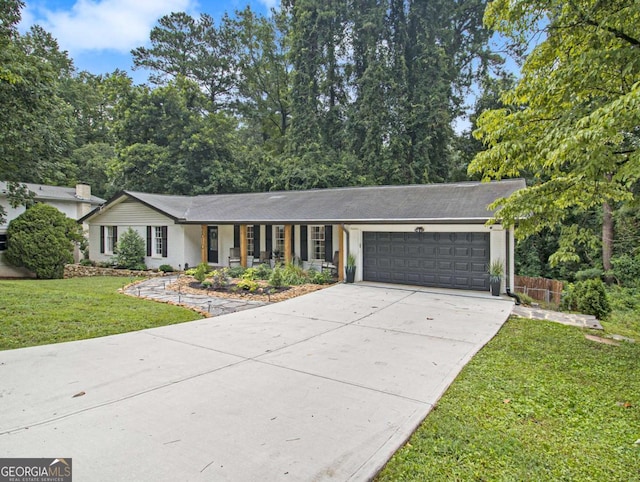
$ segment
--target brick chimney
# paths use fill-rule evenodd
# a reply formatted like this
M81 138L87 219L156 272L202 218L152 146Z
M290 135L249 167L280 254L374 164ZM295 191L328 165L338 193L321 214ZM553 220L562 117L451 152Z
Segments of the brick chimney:
M76 184L76 190L75 197L79 200L78 205L77 214L78 218L79 218L87 214L91 211L91 188L89 184L81 183Z
M76 186L76 195L75 193L76 198L77 198L81 200L87 200L87 201L91 199L91 188L89 184L82 183L78 183Z

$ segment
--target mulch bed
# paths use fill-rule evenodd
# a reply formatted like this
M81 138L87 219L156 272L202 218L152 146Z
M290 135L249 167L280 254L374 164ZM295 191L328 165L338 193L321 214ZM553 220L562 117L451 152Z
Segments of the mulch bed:
M251 301L272 302L277 302L296 297L331 286L330 284L321 285L313 284L308 284L292 286L276 289L269 286L267 281L259 280L256 281L260 287L258 290L252 292L234 288L235 283L240 280L232 279L228 287L222 289L202 288L197 280L191 276L184 275L179 277L177 281L167 286L167 289L184 293L195 294L200 295L205 294L222 298L239 299Z

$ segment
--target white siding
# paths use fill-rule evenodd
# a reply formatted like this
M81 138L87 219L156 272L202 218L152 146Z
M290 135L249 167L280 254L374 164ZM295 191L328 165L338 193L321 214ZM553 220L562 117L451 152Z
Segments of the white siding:
M195 267L202 261L201 256L202 256L201 245L202 229L200 225L183 225L184 239L184 261L183 268L186 262L191 267Z
M195 232L199 232L200 227L175 224L172 219L136 201L128 200L113 206L91 219L89 231L90 259L99 262L107 262L112 256L100 253L100 240L101 226L117 226L119 240L130 226L147 242L147 226L167 226L167 257L154 255L145 257L145 266L156 269L163 264L168 264L176 269L183 268L186 262L191 266L196 265L199 260L200 244L200 235L193 236Z
M219 225L218 229L219 249L219 264L223 266L228 266L228 260L230 253L230 249L234 247L234 225Z
M147 225L163 225L174 224L172 219L134 200L126 200L113 206L98 216L94 216L91 220L91 224L112 225L120 226Z

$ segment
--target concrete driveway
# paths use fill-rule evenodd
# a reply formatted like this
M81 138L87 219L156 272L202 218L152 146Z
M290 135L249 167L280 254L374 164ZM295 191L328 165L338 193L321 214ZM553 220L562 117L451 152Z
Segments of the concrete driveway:
M72 457L75 480L200 481L272 481L369 480L415 429L470 358L494 336L512 311L512 301L468 292L425 291L385 285L342 284L292 300L229 315L155 329L83 341L0 352L0 453L2 457Z

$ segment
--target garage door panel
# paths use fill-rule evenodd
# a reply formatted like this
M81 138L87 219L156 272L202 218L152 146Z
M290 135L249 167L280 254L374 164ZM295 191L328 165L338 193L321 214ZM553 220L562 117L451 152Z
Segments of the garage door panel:
M454 264L455 271L458 272L464 272L468 273L472 272L472 267L470 263L466 262L462 262L456 261Z
M480 263L473 262L471 265L470 271L476 273L485 273L487 270L487 265L484 263Z
M437 263L435 259L421 259L421 266L424 270L433 271L437 270Z
M470 256L474 259L481 259L483 260L488 259L488 249L483 248L473 247L471 250Z
M488 278L486 271L489 260L489 233L401 233L365 232L363 237L364 269L363 276L364 280L438 287L481 290L488 290Z
M408 269L415 270L420 270L421 266L420 259L416 257L412 257L407 259L406 266Z

